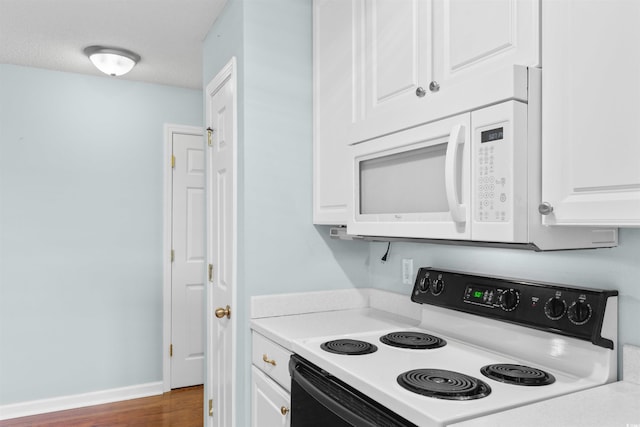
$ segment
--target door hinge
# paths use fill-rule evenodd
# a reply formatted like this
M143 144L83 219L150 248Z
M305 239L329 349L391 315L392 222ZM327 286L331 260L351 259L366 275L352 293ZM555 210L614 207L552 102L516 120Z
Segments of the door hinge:
M213 401L214 400L210 399L208 401L208 414L209 416L213 416Z
M170 344L169 353L170 357L174 356L173 355L173 346L174 345Z
M205 130L207 130L207 140L208 146L212 146L212 137L214 130L210 127L209 127Z
M208 280L209 282L213 282L213 266L212 264L208 264Z
M171 262L174 262L175 260L175 252L172 248L171 253Z
M171 167L174 168L175 168L175 160L176 160L174 155L172 155L171 158Z

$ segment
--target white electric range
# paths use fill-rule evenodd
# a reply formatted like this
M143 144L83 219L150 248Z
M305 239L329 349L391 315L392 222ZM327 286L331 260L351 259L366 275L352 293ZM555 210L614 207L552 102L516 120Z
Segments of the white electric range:
M395 323L376 322L376 330L293 340L290 366L292 381L291 427L337 426L443 426L612 382L617 377L617 292L473 275L424 267L418 273L411 299L423 305L421 324L404 328Z

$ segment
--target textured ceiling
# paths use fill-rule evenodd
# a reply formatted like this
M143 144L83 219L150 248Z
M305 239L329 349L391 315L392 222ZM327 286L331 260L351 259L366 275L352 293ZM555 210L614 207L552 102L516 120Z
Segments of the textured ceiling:
M141 56L141 61L129 74L117 78L198 89L202 89L202 42L227 0L0 0L0 63L12 64L108 77L97 70L83 53L84 48L91 45L99 45L124 48L133 51Z

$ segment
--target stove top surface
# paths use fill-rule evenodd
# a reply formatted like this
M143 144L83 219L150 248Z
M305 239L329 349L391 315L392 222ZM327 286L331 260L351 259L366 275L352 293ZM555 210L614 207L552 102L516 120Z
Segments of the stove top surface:
M593 379L579 377L560 371L461 342L454 338L437 334L432 331L416 328L407 328L401 332L432 335L445 341L447 345L429 349L399 348L380 341L381 337L399 331L394 325L393 329L381 330L342 336L322 337L296 340L293 344L294 352L388 408L420 426L439 426L515 407L598 385ZM482 374L482 368L497 364L508 366L522 365L535 370L540 369L556 380L543 386L526 387L489 378ZM325 342L345 339L368 343L377 347L377 351L360 355L344 355L325 351L322 346ZM418 377L422 377L439 386L435 396L405 388L399 381L399 377L410 372L411 381ZM445 389L461 390L463 398L456 400L438 395Z

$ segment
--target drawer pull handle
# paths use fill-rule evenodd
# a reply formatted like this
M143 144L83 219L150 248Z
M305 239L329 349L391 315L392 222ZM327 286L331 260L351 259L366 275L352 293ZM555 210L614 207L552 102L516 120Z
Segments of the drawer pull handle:
M284 416L285 416L289 413L290 409L285 406L282 406L280 409L281 414Z
M272 365L272 366L276 366L276 361L268 358L267 354L263 354L263 360L264 362Z

